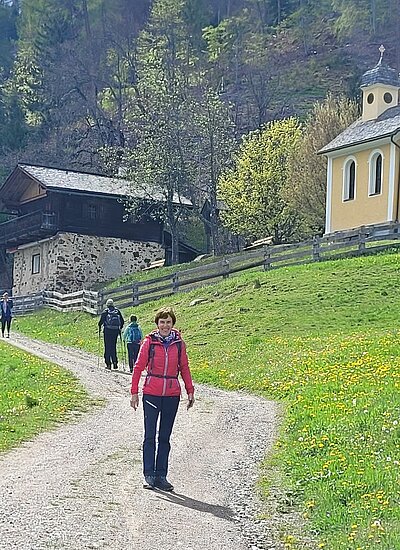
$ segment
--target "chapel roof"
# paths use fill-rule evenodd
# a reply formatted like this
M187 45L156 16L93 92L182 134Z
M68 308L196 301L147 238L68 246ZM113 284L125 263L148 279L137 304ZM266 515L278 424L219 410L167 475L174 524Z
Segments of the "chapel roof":
M400 104L388 109L380 115L377 119L365 121L359 119L352 124L329 143L317 152L322 153L326 153L351 146L395 135L400 129Z

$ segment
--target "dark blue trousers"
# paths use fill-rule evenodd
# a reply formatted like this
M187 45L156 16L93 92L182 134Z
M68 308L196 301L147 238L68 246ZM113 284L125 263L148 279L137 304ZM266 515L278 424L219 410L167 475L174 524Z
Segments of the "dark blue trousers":
M143 395L144 423L143 464L143 471L145 476L166 476L168 471L168 461L170 450L170 437L179 405L180 397L169 397L161 396ZM156 442L157 422L158 424L158 443L156 449Z
M104 331L104 357L106 365L109 367L111 366L111 363L116 367L118 363L117 352L117 342L119 334L119 331L105 328Z
M138 356L140 345L139 343L127 343L128 354L128 358L130 371L132 374L134 366L134 365Z

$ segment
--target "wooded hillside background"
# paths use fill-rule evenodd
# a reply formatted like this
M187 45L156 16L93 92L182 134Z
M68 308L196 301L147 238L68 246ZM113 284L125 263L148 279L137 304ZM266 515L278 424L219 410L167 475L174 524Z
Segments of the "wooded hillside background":
M195 201L197 189L205 190L211 202L211 213L215 215L217 180L230 161L243 136L271 121L296 117L304 121L317 101L323 101L329 93L357 99L361 74L376 64L379 58L378 46L383 43L386 49L385 61L395 68L400 69L400 0L7 0L0 0L0 175L2 180L18 161L114 174L122 162L129 167L131 177L145 184L147 179L165 181L174 173L173 186L165 186L169 192L182 190ZM156 174L147 161L162 150L164 154L158 163L164 171ZM163 212L170 226L177 222L174 212Z
M3 174L13 167L16 160L40 163L55 163L77 168L104 169L98 149L103 146L124 146L126 139L124 119L126 106L136 82L137 37L147 24L152 2L147 0L0 0L0 163ZM400 69L400 3L396 0L185 0L171 0L163 4L183 4L183 22L191 43L192 55L201 61L202 70L225 100L233 104L236 135L248 132L268 120L306 113L315 100L323 99L329 90L357 96L359 75L379 59L378 46L384 42L387 60Z

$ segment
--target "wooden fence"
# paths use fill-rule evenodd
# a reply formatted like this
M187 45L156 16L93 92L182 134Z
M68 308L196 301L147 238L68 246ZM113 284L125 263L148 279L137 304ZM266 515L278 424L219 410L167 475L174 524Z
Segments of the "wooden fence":
M367 252L382 250L399 245L400 229L400 224L383 224L385 225L368 226L323 237L315 237L309 241L284 245L268 245L254 250L250 250L227 256L215 262L188 269L183 269L172 274L144 281L139 281L118 287L103 290L100 294L99 302L103 308L106 300L111 297L121 308L134 306L183 291L187 291L202 285L213 283L237 273L251 269L255 270L259 269L268 270L329 259L338 258L344 255L363 254Z
M34 304L53 307L61 311L74 310L84 310L96 315L102 311L108 298L112 298L119 308L133 307L146 302L173 295L178 292L187 291L206 284L211 284L246 270L267 270L337 258L346 255L361 255L368 252L382 250L400 245L400 224L381 224L383 225L367 226L322 237L315 237L309 241L284 245L270 245L252 250L246 250L200 266L182 270L163 276L144 281L138 281L114 288L105 289L98 293L86 290L64 295L56 292L43 292L41 303L39 295L35 295L37 302L26 302L33 308ZM27 297L16 297L14 303L23 310L24 301Z
M29 295L25 295L12 297L13 303L13 314L16 315L32 312L38 309L44 305L42 291L34 294Z
M101 307L98 302L99 296L97 292L87 290L83 290L72 293L66 294L53 291L47 291L45 290L32 295L22 296L17 296L13 297L13 313L17 315L31 312L41 307L46 306L61 311L85 311L90 313L96 315Z

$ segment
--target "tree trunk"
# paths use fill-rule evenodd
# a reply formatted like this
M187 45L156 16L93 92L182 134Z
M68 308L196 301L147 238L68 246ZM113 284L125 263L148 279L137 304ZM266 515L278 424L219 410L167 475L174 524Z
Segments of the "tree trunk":
M178 234L175 227L171 232L171 261L172 265L178 264L179 262L179 241Z

